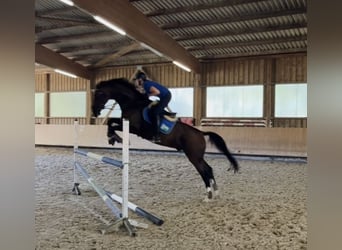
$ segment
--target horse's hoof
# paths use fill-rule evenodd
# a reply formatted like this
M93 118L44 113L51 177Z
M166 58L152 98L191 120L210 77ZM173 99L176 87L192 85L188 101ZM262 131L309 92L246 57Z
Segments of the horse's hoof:
M114 138L110 138L109 140L108 138L108 144L110 144L114 146L115 142Z
M210 182L210 187L206 187L207 195L204 200L206 202L210 202L214 200L214 198L218 198L219 197L219 193L216 182L214 181L216 180L211 179Z
M211 187L207 187L207 195L204 199L205 202L209 202L213 200L214 196L214 193Z
M207 194L207 198L209 199L213 199L213 192L211 191L210 190Z
M209 198L207 195L203 200L203 202L210 203L208 202L212 202L215 200L213 198Z

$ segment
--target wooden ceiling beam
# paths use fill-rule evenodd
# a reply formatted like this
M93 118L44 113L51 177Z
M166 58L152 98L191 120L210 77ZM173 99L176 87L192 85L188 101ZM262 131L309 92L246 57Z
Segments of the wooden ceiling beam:
M73 61L82 61L93 62L89 64L91 64L94 65L103 58L108 56L113 55L113 53L107 52L93 52L95 53L91 53L79 55L73 55ZM128 57L132 55L139 57L140 57L153 54L153 53L146 49L147 50L143 50L137 49L129 52L129 55L126 54L127 56ZM158 57L156 54L155 57Z
M56 36L40 39L37 42L37 43L42 44L49 44L58 43L63 41L78 40L91 38L96 37L113 36L113 32L111 31L99 31L101 32L96 32L86 33L74 35Z
M154 23L150 20L142 13L126 0L110 1L112 0L99 0L95 1L91 0L73 0L74 4L80 8L94 15L98 15L121 28L131 37L138 41L142 42L156 50L172 60L175 60L187 66L196 72L200 72L200 64L198 60L181 46Z
M93 76L93 72L85 67L79 64L74 62L67 58L41 45L37 44L35 46L35 62L42 64L55 69L59 69L76 75L83 78L91 80Z
M126 45L128 44L124 44L121 42L114 42L108 43L110 42L107 42L103 43L97 43L85 45L77 46L75 46L61 47L54 51L57 53L77 53L81 51L87 50L112 49L113 51L116 50L121 47Z
M110 62L110 61L114 61L115 59L120 57L124 55L141 47L141 45L139 42L135 42L131 44L122 48L117 52L108 56L107 56L103 58L94 65L94 67L98 67L103 66Z
M91 20L79 20L68 18L53 17L37 15L36 14L35 19L38 20L47 21L61 23L59 24L72 25L76 25L93 26L100 26L100 24L95 21Z
M44 16L48 15L51 16L56 15L60 15L60 14L64 15L68 12L74 11L79 9L75 8L77 7L70 6L66 6L66 7L55 9L44 11L42 11L36 12L36 15L42 15L40 16L46 15Z

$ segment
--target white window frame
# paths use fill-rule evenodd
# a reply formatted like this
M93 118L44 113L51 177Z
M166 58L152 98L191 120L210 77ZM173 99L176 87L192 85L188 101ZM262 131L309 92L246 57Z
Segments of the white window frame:
M50 105L49 109L50 113L50 117L86 117L87 97L87 91L74 91L72 92L51 92L49 97L50 101Z
M276 84L275 87L275 118L307 118L307 83L292 83L290 84Z
M44 117L45 115L45 96L46 94L41 92L37 92L36 94L35 92L35 117Z
M247 85L229 86L225 86L217 86L207 87L206 98L206 117L214 117L237 118L263 118L264 91L264 85ZM254 91L257 94L253 94Z

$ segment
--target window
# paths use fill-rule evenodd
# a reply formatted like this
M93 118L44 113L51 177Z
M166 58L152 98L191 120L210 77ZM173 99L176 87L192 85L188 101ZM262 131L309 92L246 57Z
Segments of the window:
M50 117L85 117L86 115L86 92L60 92L56 93L50 93Z
M206 115L208 117L250 117L248 118L257 117L263 117L263 85L257 86L234 86L212 87L208 87L207 90Z
M35 117L44 117L44 102L45 94L43 93L35 93Z
M277 84L275 90L275 117L307 117L307 84Z
M177 116L182 117L193 117L193 103L194 97L193 88L170 88L170 91L172 95L172 98L169 104L169 106L172 111L177 113Z

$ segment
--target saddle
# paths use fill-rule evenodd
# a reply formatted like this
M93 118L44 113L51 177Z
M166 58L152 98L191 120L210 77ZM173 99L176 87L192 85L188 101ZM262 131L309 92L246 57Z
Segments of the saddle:
M162 114L164 118L169 120L172 121L177 120L176 115L178 113L174 112L170 112L164 109ZM157 105L158 103L158 101L154 101L150 103L147 108L149 109L149 110L153 108L153 106Z
M160 120L160 124L159 131L164 134L168 134L172 132L172 130L178 119L176 116L177 113L171 112L164 110L163 111L162 116ZM144 119L147 123L152 124L150 117L150 112L153 106L157 104L159 102L155 101L143 109L143 114L142 114Z

